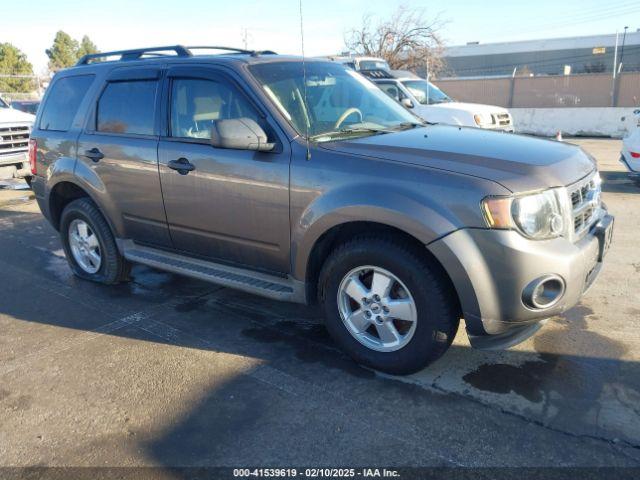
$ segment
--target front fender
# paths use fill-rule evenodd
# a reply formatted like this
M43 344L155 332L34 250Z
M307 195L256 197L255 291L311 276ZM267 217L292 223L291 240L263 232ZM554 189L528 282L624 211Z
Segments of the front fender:
M299 279L305 279L308 258L320 237L334 227L351 222L373 222L396 228L414 237L423 243L428 244L443 235L456 229L458 222L453 213L434 204L430 205L414 197L411 192L389 191L388 184L383 190L381 185L363 183L330 191L318 197L306 208L296 223L292 225L292 259L294 276ZM377 191L382 193L379 195L371 195Z

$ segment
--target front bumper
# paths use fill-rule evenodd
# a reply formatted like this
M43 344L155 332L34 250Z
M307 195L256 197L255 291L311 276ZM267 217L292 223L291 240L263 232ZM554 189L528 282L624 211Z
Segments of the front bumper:
M640 178L640 171L636 170L633 169L625 157L624 154L621 154L619 161L626 167L628 171L630 176L636 178Z
M31 176L30 166L29 164L28 155L25 151L10 155L0 155L0 179L23 178L26 176Z
M563 238L541 241L530 241L514 231L478 229L464 229L456 231L427 246L447 271L457 291L472 346L480 348L506 348L524 340L536 332L542 320L560 314L576 305L582 296L593 283L601 268L601 248L610 238L604 239L600 231L606 223L613 221L613 217L607 214L579 242L573 243ZM558 275L565 283L564 293L556 303L545 309L530 308L523 302L523 292L532 281L548 275Z

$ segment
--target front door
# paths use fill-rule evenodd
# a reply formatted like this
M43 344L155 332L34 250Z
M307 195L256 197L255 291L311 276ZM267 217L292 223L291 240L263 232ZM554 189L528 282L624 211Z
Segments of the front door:
M175 67L168 72L166 94L168 105L166 134L159 141L159 166L164 202L173 246L184 253L264 271L287 273L290 265L289 248L289 170L290 152L288 143L279 141L273 124L227 75L204 67ZM267 152L214 148L210 142L211 127L216 120L249 117L265 128L271 142L276 142L277 146L273 152ZM169 167L171 161L178 161L189 165L192 170L176 170Z

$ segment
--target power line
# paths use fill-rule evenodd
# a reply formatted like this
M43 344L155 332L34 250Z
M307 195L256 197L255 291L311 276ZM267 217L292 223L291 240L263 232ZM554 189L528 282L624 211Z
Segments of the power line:
M548 30L567 26L571 26L598 20L616 17L640 11L640 7L636 1L632 2L627 2L616 5L609 4L605 7L597 7L593 9L585 10L579 13L571 12L567 11L565 15L561 13L556 15L563 18L555 22L542 22L537 24L533 24L528 28L524 30L516 27L509 29L501 30L501 33L507 34L514 33L527 33Z

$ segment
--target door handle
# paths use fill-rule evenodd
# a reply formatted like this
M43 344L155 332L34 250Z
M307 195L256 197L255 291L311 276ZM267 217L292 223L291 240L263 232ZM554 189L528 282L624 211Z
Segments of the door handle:
M179 172L181 175L185 175L189 172L195 170L195 165L191 164L186 158L180 158L176 160L172 160L168 162L168 167Z
M104 154L101 153L99 149L94 147L92 149L85 151L84 156L90 159L94 162L98 162L100 160L104 158Z

